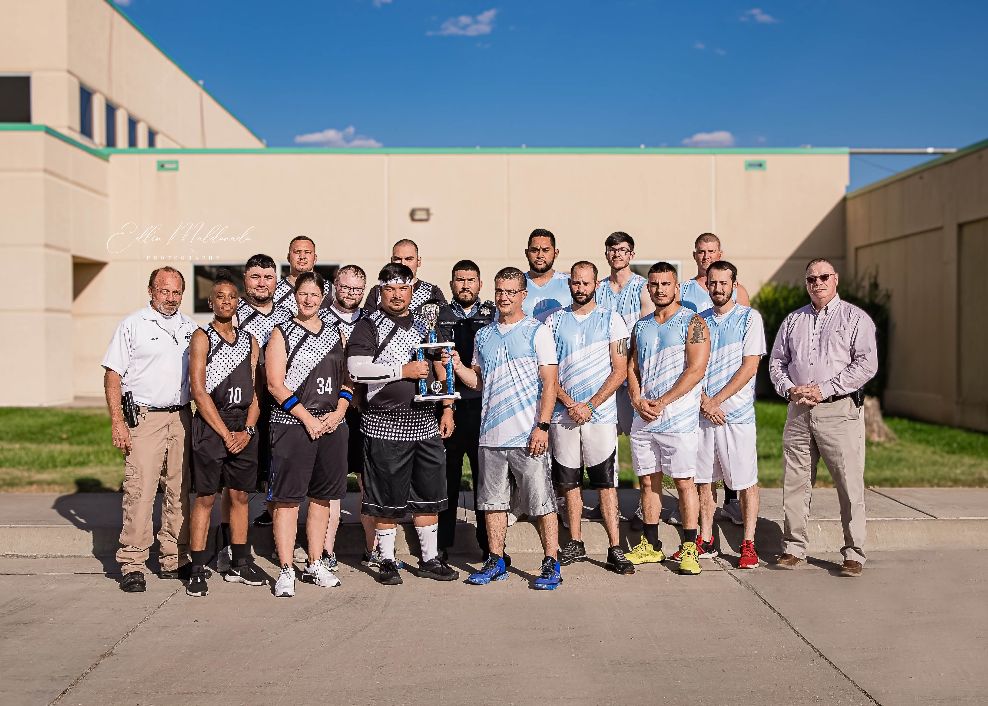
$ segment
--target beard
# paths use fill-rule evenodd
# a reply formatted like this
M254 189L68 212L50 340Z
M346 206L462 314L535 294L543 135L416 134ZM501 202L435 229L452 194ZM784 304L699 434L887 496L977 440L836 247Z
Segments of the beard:
M466 291L461 291L454 294L454 300L464 308L471 306L479 299L478 295L468 290Z
M551 261L546 264L540 266L536 264L530 262L530 268L532 272L539 274L543 274L547 272L553 268L554 262L555 261Z
M585 305L595 298L595 292L591 292L586 294L571 294L573 301L577 304L581 306Z

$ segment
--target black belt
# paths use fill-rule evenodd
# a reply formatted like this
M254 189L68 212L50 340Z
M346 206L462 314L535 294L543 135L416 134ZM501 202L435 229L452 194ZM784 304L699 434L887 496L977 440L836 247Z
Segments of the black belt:
M864 394L860 389L852 392L839 395L833 395L822 400L821 403L830 403L839 401L848 398L853 398L855 405L859 407L862 406Z
M162 407L153 407L149 406L145 408L149 412L164 412L169 413L178 412L189 406L187 405L172 405L174 406Z

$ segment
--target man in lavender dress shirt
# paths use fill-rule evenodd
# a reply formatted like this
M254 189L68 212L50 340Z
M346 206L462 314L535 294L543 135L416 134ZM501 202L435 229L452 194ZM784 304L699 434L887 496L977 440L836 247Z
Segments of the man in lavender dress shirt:
M771 381L776 391L790 402L783 437L784 469L784 553L777 558L776 567L792 569L805 562L812 483L821 456L829 469L838 494L844 537L842 576L859 576L866 560L864 549L866 526L864 491L865 437L861 389L877 372L876 328L869 315L837 296L838 275L832 263L823 258L811 260L806 269L806 287L812 303L789 314L780 327L772 350L769 365Z

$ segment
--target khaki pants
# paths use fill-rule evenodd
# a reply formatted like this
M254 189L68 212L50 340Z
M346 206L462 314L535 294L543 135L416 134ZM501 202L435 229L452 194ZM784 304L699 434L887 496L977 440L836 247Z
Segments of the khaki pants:
M178 412L148 412L131 432L132 450L125 458L124 494L122 503L123 525L119 541L121 546L115 555L124 574L134 571L146 572L146 563L153 540L152 513L159 481L163 479L164 487L161 515L161 527L157 536L160 547L159 561L163 570L174 570L188 561L189 469L191 435L190 431L191 413L188 407Z
M808 540L807 527L810 511L812 485L815 480L818 461L822 458L830 471L838 496L844 535L844 546L841 551L845 559L865 563L866 516L864 496L865 434L863 409L856 407L850 397L835 402L818 404L815 408L790 403L783 435L784 470L783 501L785 517L783 552L805 559Z

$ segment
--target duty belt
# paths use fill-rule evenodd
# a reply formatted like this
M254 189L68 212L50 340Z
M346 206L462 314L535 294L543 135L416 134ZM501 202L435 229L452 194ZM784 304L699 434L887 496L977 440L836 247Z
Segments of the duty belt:
M178 412L189 406L187 405L174 405L172 406L162 407L158 407L148 406L143 408L148 412L164 412L169 413Z

